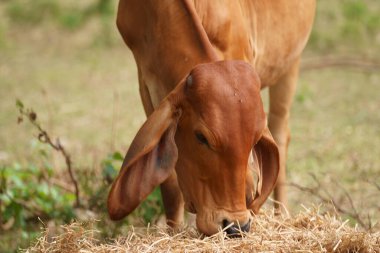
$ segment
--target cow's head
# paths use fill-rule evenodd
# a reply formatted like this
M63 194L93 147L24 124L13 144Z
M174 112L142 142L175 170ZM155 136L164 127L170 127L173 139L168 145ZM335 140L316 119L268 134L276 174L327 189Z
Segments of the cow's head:
M108 201L108 208L111 218L119 219L132 212L150 192L176 170L178 180L185 202L186 209L197 214L196 223L199 230L208 235L216 233L218 229L233 221L248 230L251 216L250 210L257 212L272 191L277 178L279 167L279 156L277 147L266 126L266 119L260 95L260 84L258 76L250 65L241 61L221 61L196 66L162 102L148 118L135 137L125 158L119 175L112 187ZM257 187L254 186L253 171L257 172L258 178ZM253 163L248 162L251 153L253 158Z

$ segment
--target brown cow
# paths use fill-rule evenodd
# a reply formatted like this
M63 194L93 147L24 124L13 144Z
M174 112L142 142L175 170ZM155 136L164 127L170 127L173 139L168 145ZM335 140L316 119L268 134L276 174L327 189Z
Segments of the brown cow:
M251 217L250 209L256 213L272 191L278 179L274 198L286 205L285 178L285 162L289 136L288 125L289 111L297 80L300 55L309 37L315 10L315 0L248 0L220 1L201 0L155 1L120 0L117 21L118 28L124 40L133 52L137 64L141 98L148 118L135 137L128 151L119 174L113 185L108 198L108 211L112 219L120 219L132 212L157 185L161 185L162 193L168 224L174 226L182 223L184 209L196 214L196 223L199 230L207 235L215 234L220 227L224 227L233 222L227 233L234 234L239 225L243 231L248 231ZM259 90L269 85L270 104L268 122L269 132ZM254 182L254 174L258 175L257 187ZM251 155L254 163L248 162Z

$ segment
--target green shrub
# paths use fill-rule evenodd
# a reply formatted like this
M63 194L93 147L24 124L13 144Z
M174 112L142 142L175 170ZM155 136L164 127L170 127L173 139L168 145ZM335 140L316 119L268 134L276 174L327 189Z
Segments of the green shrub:
M308 45L313 51L328 54L337 54L350 52L354 51L359 52L367 51L369 46L378 46L378 38L380 31L380 14L379 16L380 6L378 1L372 0L361 1L357 0L330 1L322 0L317 3L317 9L315 21Z
M24 25L37 25L45 21L51 21L56 24L65 28L72 30L79 28L91 18L97 16L101 18L111 19L113 14L114 6L112 1L108 0L92 0L88 5L68 4L64 4L63 1L57 0L13 0L6 4L6 13L7 15L13 23Z
M27 0L14 0L10 1L7 7L7 13L12 22L23 24L28 24L32 25L41 23L44 19L58 16L60 13L60 8L57 0L32 0L34 1Z
M83 13L81 11L77 10L73 10L69 12L66 12L61 15L60 15L59 19L58 19L61 26L68 29L73 30L81 26L84 22L85 17Z
M365 2L363 1L354 0L344 1L342 11L344 16L346 20L359 21L357 22L365 21L365 19L369 12L369 10Z
M75 199L74 193L64 192L61 188L51 183L48 179L54 176L54 170L50 167L40 168L36 166L32 165L25 167L15 163L13 166L4 166L0 168L1 183L0 188L0 207L1 219L3 223L12 222L14 227L26 228L26 221L39 217L46 219L58 219L67 222L75 217L73 207L73 203Z

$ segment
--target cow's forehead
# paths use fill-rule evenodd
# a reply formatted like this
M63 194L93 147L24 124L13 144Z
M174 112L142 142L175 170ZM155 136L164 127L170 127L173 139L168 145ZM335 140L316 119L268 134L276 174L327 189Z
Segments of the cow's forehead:
M186 91L187 97L193 109L201 118L208 127L216 134L225 138L227 142L232 139L241 138L247 141L251 141L252 136L254 135L256 118L262 116L255 113L262 109L261 100L259 96L260 90L258 81L252 69L247 63L237 62L222 62L199 65L193 69L190 74L190 78Z
M237 114L254 113L255 107L260 106L260 85L257 76L250 65L241 61L232 61L203 64L197 66L191 71L186 90L187 96L193 106L203 115L212 114L221 114L225 117L233 117Z
M260 85L258 77L251 66L247 63L240 61L222 61L220 62L216 62L198 65L191 71L190 75L192 80L192 84L189 90L195 96L206 96L210 99L216 99L223 98L228 99L232 95L233 95L232 99L256 96Z

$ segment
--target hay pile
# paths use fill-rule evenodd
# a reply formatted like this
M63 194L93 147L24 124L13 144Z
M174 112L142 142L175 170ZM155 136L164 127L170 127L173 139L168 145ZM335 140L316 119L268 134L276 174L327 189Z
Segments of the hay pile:
M98 232L86 229L78 222L64 227L65 232L49 240L46 235L41 237L35 245L25 251L28 252L114 252L152 252L156 253L167 252L283 252L380 252L380 231L373 233L365 232L347 225L348 221L343 221L327 214L322 215L316 210L307 210L292 218L278 217L268 211L261 214L254 219L252 223L251 232L246 234L243 238L236 238L232 239L226 238L222 231L211 237L203 237L192 228L186 228L170 235L162 229L157 228L131 229L126 235L108 243L98 238Z

